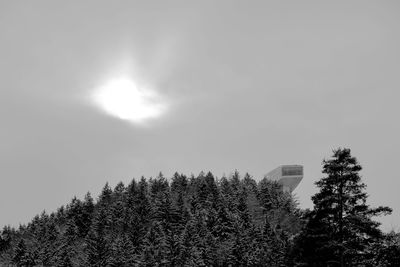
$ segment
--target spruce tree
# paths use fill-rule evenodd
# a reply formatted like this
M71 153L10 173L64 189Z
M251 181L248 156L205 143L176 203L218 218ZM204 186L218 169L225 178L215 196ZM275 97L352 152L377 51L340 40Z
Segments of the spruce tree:
M361 180L359 173L362 168L355 157L351 156L350 149L344 148L340 148L333 151L333 158L323 161L323 173L327 175L315 183L320 191L313 196L314 209L310 214L308 223L303 240L304 254L304 258L309 262L311 266L321 266L327 263L345 266L361 265L365 261L372 257L372 251L368 248L373 244L381 240L382 234L378 227L380 224L372 219L372 217L392 212L388 207L371 208L366 204L367 196L365 190L366 186Z
M202 256L201 252L197 246L200 242L200 238L196 229L196 220L193 218L190 219L186 225L184 230L181 235L181 248L180 252L178 266L205 266Z
M145 266L169 266L170 263L169 258L170 250L166 240L166 236L160 223L158 222L153 222L150 227L148 233L146 234L143 246L143 250L142 254L141 263Z
M24 263L24 259L26 258L27 254L27 250L24 239L20 239L14 251L14 256L13 254L12 262L18 266L22 266Z
M145 178L143 176L137 185L137 191L133 197L133 203L132 212L128 222L128 235L129 235L133 245L135 248L139 249L143 242L148 230L148 226L151 220L152 209L148 195L148 184Z
M69 253L69 251L63 247L64 248L60 251L60 255L57 259L56 264L55 266L60 267L72 267L74 266L71 260Z
M7 226L6 225L3 229L3 231L0 231L0 253L7 250L11 245L12 234L12 230L11 227Z
M108 262L109 255L110 251L110 244L106 237L106 233L109 229L109 225L112 224L107 220L110 219L106 216L106 212L104 209L100 209L94 218L93 223L85 241L86 241L87 266L105 266Z
M252 218L253 223L258 226L262 226L264 219L264 210L260 204L260 203L257 197L258 195L257 183L256 182L248 173L246 173L243 180L244 186L246 190L247 198L246 200L249 212Z
M113 192L113 199L111 207L110 206L111 212L111 217L113 232L118 233L122 233L127 227L127 225L125 221L126 208L125 204L127 195L125 191L125 187L123 183L119 182L115 188Z
M79 233L81 237L85 237L90 229L90 227L94 210L94 201L89 191L87 193L84 198L82 210L82 214L80 224L80 228L79 226L80 231Z
M125 267L134 266L135 262L135 255L133 252L133 246L130 240L130 239L125 236L118 236L118 237L114 239L111 245L111 253L110 257L108 261L108 265L111 267Z

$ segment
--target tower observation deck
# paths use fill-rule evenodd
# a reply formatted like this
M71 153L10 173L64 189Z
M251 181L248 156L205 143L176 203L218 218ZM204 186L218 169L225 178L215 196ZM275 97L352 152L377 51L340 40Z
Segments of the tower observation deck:
M298 185L303 178L303 166L301 165L283 165L274 169L267 174L266 173L266 178L273 181L276 181L282 185L285 192L293 192L293 191Z

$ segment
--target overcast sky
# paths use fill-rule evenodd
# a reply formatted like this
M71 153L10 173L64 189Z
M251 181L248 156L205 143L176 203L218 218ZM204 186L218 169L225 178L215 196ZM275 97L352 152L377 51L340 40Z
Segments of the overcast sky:
M188 174L211 170L216 176L228 175L236 169L241 173L249 172L257 180L280 164L303 164L306 176L295 191L302 208L312 208L311 196L317 191L313 183L321 177L321 161L332 154L332 148L349 147L363 166L362 174L372 206L387 205L394 209L393 215L383 218L384 230L400 230L400 178L398 172L400 144L399 104L400 66L400 3L396 1L273 1L73 1L0 1L0 225L25 223L44 209L50 212L69 202L74 195L82 198L88 190L96 197L107 180L114 187L120 180L127 184L133 178L156 176L160 170L168 177L176 171ZM143 126L105 114L88 96L97 88L121 75L157 92L169 107L163 114Z

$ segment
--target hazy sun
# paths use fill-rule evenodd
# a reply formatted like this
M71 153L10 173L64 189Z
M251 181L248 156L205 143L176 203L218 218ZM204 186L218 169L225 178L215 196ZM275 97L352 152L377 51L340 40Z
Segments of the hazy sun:
M132 80L124 78L111 80L96 90L93 97L97 104L108 113L121 119L139 123L147 120L148 119L157 117L162 114L164 107L160 100L158 95L155 92L139 88Z

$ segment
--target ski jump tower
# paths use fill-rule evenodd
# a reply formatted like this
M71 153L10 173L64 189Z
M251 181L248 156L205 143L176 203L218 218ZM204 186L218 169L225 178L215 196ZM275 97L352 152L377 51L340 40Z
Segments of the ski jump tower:
M293 192L293 191L298 185L303 178L303 166L301 165L283 165L274 169L267 174L266 173L266 178L273 181L276 181L283 186L283 191L286 192Z

